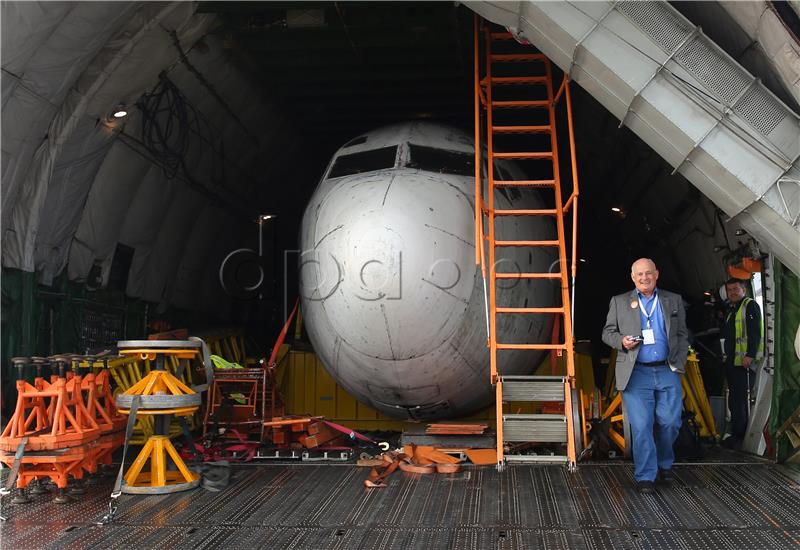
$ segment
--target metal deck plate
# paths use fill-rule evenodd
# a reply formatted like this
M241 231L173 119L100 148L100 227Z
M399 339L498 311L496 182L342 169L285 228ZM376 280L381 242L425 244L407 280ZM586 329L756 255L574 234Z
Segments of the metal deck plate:
M196 490L164 496L123 496L113 525L93 525L105 513L112 479L91 487L81 500L64 506L51 503L52 495L34 496L31 504L3 506L10 519L0 527L2 548L26 549L103 548L295 548L388 549L479 548L616 549L796 549L800 543L800 486L797 475L777 466L760 463L727 465L713 464L675 466L677 481L673 487L660 487L655 495L641 496L632 487L632 467L628 464L582 465L576 474L570 474L561 466L516 465L499 472L492 468L468 468L458 474L422 476L397 472L388 479L388 488L367 490L362 485L369 470L349 465L274 464L236 467L229 488L219 493Z

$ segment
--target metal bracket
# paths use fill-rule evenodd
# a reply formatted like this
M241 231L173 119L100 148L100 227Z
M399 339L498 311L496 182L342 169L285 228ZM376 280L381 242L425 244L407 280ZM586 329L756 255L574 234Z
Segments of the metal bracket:
M323 451L322 456L311 456L310 451L304 451L301 456L301 460L305 462L345 462L351 459L351 451L343 451L335 452Z
M569 68L566 74L568 79L572 78L570 76L575 65L578 49L582 47L582 43L587 39L589 35L595 31L611 12L616 9L616 3L612 3L610 7L603 15L600 19L595 22L592 26L578 41L573 49Z
M676 174L711 133L713 131L721 125L724 121L734 110L739 101L745 96L750 89L761 80L757 78L753 78L750 82L737 96L728 106L726 103L722 116L717 119L715 124L710 127L699 140L694 143L692 147L687 153L682 160L674 169L671 173L671 175Z
M106 525L112 523L115 515L117 511L118 505L116 501L116 498L113 493L108 505L108 513L101 518L96 524L99 525ZM119 496L119 494L116 495Z
M628 116L631 112L634 104L639 98L645 89L661 72L666 66L686 45L690 41L695 37L701 34L701 27L696 26L693 31L686 36L681 42L659 66L653 74L649 78L644 85L640 87L633 97L626 110L619 124L618 128L622 128L625 124Z
M793 183L800 187L800 180L793 179L784 177L781 177L776 181L775 186L777 190L786 214L791 218L792 214L789 209L788 205L782 191L781 186L782 183ZM791 226L796 227L800 221L800 210L797 214L791 221Z
M254 458L257 459L276 459L280 460L285 459L297 459L301 458L301 454L296 450L288 450L284 451L278 450L274 450L274 454L262 454L261 451L258 451Z

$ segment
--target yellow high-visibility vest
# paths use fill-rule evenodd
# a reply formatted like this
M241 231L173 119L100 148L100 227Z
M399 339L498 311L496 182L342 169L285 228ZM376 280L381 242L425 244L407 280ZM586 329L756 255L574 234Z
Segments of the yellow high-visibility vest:
M743 366L743 360L747 353L748 342L747 325L745 318L747 308L752 299L748 297L744 297L735 315L735 349L734 366ZM757 361L763 357L764 351L764 334L763 321L759 323L760 337L757 353L754 360Z

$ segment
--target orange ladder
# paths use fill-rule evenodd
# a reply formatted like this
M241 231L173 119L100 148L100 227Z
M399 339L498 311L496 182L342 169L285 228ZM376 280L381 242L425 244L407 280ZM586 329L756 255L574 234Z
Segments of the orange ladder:
M529 46L518 44L509 32L498 32L485 22L481 25L476 16L474 51L475 56L476 244L476 262L480 263L485 281L488 263L488 310L491 383L496 391L497 463L500 468L507 462L562 462L574 470L580 441L575 430L580 427L575 380L574 344L567 246L565 235L565 215L572 210L571 279L573 291L576 274L576 252L578 189L569 85L566 74L558 91L554 95L552 69L549 59ZM498 282L508 284L510 279L516 281L548 280L560 283L560 304L553 307L527 307L528 296L523 307L498 307ZM505 343L498 340L498 326L506 315L548 316L563 328L563 340ZM503 354L514 350L547 350L560 356L566 353L566 373L559 376L503 376ZM557 271L517 273L498 270L497 250L506 247L516 247L536 255L557 249ZM496 238L496 221L498 217L547 218L555 220L556 237L543 238L539 235L517 235L514 240ZM559 164L556 107L563 93L566 106L572 168L572 189L566 202L563 198ZM552 195L552 205L546 208L496 208L496 194L504 189L533 190ZM508 161L545 163L536 173L546 173L541 179L522 179L509 174L523 173L521 168L500 170ZM503 404L523 402L548 402L541 414L512 414ZM549 448L550 452L537 454L506 452L513 448L531 449L537 446ZM484 142L487 159L484 165L481 161ZM486 178L485 199L481 176ZM485 256L483 241L488 249L488 262Z

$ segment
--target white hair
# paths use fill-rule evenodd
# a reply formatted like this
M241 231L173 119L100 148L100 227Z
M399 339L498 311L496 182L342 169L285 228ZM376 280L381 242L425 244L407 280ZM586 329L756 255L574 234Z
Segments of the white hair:
M631 268L631 274L635 274L635 265L640 262L644 261L649 262L652 266L654 271L658 271L655 263L652 259L643 257L638 259L632 263Z

